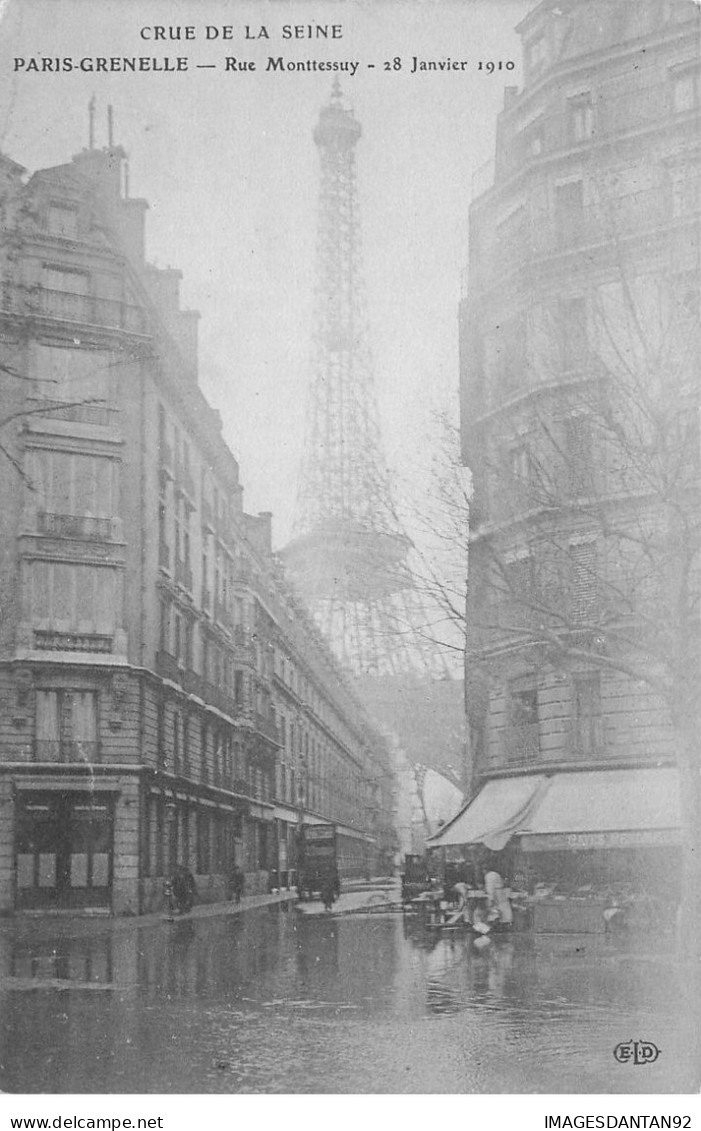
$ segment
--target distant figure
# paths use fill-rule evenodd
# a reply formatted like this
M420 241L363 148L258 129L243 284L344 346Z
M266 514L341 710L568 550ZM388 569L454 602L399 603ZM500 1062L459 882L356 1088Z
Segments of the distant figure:
M190 871L182 864L177 864L170 884L175 908L181 914L185 914L192 910L195 901L196 889L194 877Z
M457 910L464 922L469 923L470 921L468 898L469 887L467 883L460 881L455 884L453 889L457 897Z
M239 865L234 865L231 877L232 895L237 905L241 903L241 899L245 888L245 876L243 871Z
M487 904L488 918L497 919L503 924L510 926L513 922L513 915L508 891L505 887L501 875L494 869L485 871L485 890L487 897Z
M334 902L336 897L336 879L333 875L324 878L321 884L320 895L326 911L331 911Z

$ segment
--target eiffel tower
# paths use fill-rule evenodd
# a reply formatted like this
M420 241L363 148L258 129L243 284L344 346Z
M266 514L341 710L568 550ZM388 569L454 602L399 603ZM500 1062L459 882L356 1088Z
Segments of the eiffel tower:
M281 553L290 574L341 662L357 675L441 674L441 661L436 649L419 634L426 625L426 614L414 584L408 560L412 545L401 525L394 505L380 431L363 279L355 155L362 128L350 109L345 108L337 81L329 103L323 107L313 135L320 157L321 179L318 218L317 271L307 427L292 540Z

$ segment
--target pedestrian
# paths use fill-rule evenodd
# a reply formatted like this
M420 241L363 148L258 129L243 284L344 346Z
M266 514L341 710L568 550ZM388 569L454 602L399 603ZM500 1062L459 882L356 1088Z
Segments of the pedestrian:
M469 889L468 884L463 881L459 881L454 885L453 890L457 898L457 914L454 921L457 922L461 919L466 923L470 923L468 896Z
M513 920L513 916L508 889L506 888L502 877L494 865L488 864L485 873L485 890L487 897L487 917L498 921L503 925L511 927Z
M231 879L232 883L232 894L236 904L239 905L245 888L245 876L243 871L237 863L233 867Z
M194 877L189 869L184 864L178 864L175 868L170 887L177 911L181 914L185 914L192 910L196 894L196 887Z
M321 883L320 895L326 911L331 911L336 895L336 884L334 875L330 875L324 877Z

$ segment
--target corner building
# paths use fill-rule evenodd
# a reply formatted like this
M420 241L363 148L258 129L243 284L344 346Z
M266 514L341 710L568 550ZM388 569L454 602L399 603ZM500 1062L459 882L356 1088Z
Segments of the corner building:
M447 847L468 843L511 847L542 881L598 884L619 878L665 883L675 872L680 834L680 808L674 733L666 706L636 674L644 663L638 614L655 606L645 587L656 580L631 548L637 542L653 558L654 530L663 531L668 500L643 481L643 448L624 447L649 393L644 383L657 367L692 428L698 413L699 220L701 196L699 6L687 2L543 1L520 24L524 61L524 88L508 88L498 121L495 160L478 175L471 209L468 286L461 305L461 381L463 460L473 472L468 593L467 703L474 765L473 803L432 842ZM690 476L676 498L698 498L698 448L690 434L692 457L677 473ZM669 614L681 641L693 627L698 593ZM611 665L597 659L599 625L618 649ZM634 391L618 419L608 409L621 388ZM640 357L644 336L656 343L657 357ZM661 625L670 591L662 587L658 610ZM631 641L630 665L626 665L625 634Z
M286 581L271 549L270 516L244 513L238 464L221 436L221 420L198 389L197 312L179 308L180 271L151 267L144 259L145 201L127 195L124 151L85 149L68 164L26 176L22 167L0 155L0 386L2 394L0 501L0 698L0 911L81 909L134 915L161 907L163 879L179 861L193 870L201 902L225 899L234 862L245 870L247 894L293 883L298 826L305 821L337 824L343 876L363 874L383 867L393 846L391 776L386 749Z

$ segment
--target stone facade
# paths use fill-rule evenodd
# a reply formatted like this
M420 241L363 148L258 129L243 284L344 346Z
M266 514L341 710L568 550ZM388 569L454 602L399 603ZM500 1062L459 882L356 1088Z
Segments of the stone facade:
M197 313L179 308L179 271L155 269L144 260L145 201L125 196L122 149L82 151L71 163L26 176L20 166L0 156L0 278L0 376L4 472L0 479L0 699L0 786L0 910L96 908L134 915L160 906L164 876L180 861L194 872L202 901L225 899L234 861L244 869L248 894L294 881L296 830L301 821L333 821L339 830L343 874L360 874L383 867L393 844L391 777L387 750L282 572L271 548L270 516L244 513L238 464L221 436L221 420L198 389Z
M463 458L473 473L469 576L467 685L475 790L495 776L670 763L676 755L668 701L653 690L656 665L674 664L673 649L662 659L647 625L654 621L685 639L698 596L693 581L673 608L682 588L663 574L664 546L654 532L669 531L670 495L651 480L646 459L663 475L662 454L673 427L682 427L677 443L695 455L679 461L676 499L699 493L693 429L698 418L699 205L701 190L698 5L684 2L631 4L576 0L555 4L545 0L521 23L525 74L524 89L508 88L498 122L495 161L481 173L482 190L471 205L468 284L461 306L461 379ZM665 381L677 415L652 442L646 430L661 402L659 381Z

